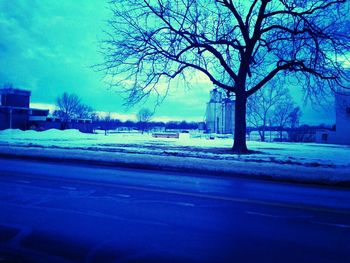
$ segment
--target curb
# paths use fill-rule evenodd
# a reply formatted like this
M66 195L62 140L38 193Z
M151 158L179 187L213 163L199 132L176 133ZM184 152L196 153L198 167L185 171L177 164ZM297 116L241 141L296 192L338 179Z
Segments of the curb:
M64 157L41 155L20 154L12 153L6 153L0 152L0 158L9 159L14 159L38 161L55 162L70 164L74 164L89 165L131 169L146 170L150 171L154 170L168 172L179 172L205 176L219 176L236 178L267 181L286 183L303 184L309 184L332 187L343 188L350 188L350 181L332 181L324 179L301 178L285 177L277 177L261 172L258 174L238 173L230 171L218 170L213 169L209 170L207 169L182 167L158 165L154 163L150 164L134 162L106 161L93 159L93 160L75 158L68 155Z

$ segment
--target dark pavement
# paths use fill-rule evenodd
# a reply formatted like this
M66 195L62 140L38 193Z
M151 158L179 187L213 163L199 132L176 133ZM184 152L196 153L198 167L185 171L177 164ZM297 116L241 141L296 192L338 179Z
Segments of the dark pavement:
M0 262L171 262L333 262L350 262L350 191L344 188L282 183L236 178L205 176L157 171L122 169L76 164L0 159Z

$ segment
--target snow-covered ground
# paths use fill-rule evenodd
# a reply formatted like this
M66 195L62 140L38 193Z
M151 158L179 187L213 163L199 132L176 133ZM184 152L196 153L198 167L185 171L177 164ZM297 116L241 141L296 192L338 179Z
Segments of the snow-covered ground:
M0 131L0 152L16 152L16 154L40 154L70 156L74 155L77 158L120 161L127 163L154 164L158 166L164 166L180 168L209 170L213 172L226 172L243 174L272 176L282 178L313 178L313 181L350 181L350 147L346 146L308 143L286 143L248 142L249 149L257 152L249 155L234 155L230 151L233 142L232 138L216 138L212 141L205 135L181 134L179 139L155 138L150 134L130 133L115 133L105 136L103 132L95 134L85 134L75 130L50 130L42 132L13 130Z

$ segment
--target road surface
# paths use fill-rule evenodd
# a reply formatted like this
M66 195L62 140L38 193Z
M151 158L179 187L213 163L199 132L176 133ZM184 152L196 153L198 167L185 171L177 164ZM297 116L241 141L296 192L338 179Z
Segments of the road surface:
M8 159L0 159L0 262L198 262L319 262L350 262L350 191L346 189L309 185L293 184L216 176L205 176L157 171L134 170L74 164Z

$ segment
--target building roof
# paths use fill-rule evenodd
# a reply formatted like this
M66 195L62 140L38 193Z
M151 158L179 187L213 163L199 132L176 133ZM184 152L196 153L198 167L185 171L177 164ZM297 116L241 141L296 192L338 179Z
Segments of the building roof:
M10 106L6 106L0 105L0 109L10 109L19 110L34 111L49 112L49 109L45 109L31 108L26 107Z
M31 94L31 92L27 90L20 89L8 88L2 88L1 90L0 88L0 93L1 95L12 94L26 96L30 96Z

